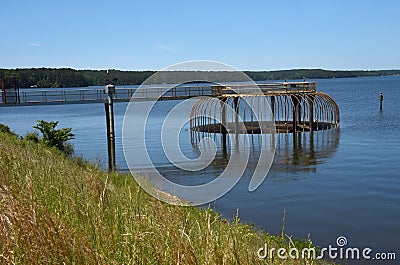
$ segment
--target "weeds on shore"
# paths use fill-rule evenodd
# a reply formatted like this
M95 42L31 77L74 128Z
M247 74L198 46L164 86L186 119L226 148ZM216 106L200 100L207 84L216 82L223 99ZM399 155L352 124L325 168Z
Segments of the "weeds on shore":
M288 242L284 236L272 236L257 230L250 225L243 224L237 216L231 222L221 218L219 214L209 208L205 210L194 207L182 207L165 204L147 195L128 174L102 172L94 165L78 159L71 159L53 149L49 149L37 143L18 138L8 133L0 133L0 263L23 264L49 264L53 263L80 264L321 264L318 260L280 260L269 257L265 260L260 260L257 255L257 250L265 244L277 248L283 247L288 249L294 241ZM312 244L302 240L302 244Z

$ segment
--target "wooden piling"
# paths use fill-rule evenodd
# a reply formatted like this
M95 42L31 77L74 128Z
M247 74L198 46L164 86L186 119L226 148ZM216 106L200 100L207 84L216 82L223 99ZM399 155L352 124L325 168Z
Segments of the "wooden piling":
M108 94L107 102L105 102L106 121L107 135L108 157L108 161L109 171L112 172L116 170L115 148L115 137L114 122L113 101L113 95L115 91L115 86L113 85L107 85L105 91L106 94Z
M227 98L225 97L221 98L220 97L221 111L221 129L222 141L223 149L224 153L226 153L227 141L227 130L226 128L228 125L226 121L226 102Z

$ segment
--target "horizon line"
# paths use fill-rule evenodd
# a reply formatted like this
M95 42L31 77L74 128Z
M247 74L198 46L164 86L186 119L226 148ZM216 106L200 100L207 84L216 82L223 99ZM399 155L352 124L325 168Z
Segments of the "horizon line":
M0 68L0 70L9 70L44 69L54 69L58 70L63 69L69 69L79 71L105 71L110 70L114 71L137 72L149 72L147 71L155 72L164 71L162 70L153 70L149 69L145 70L129 70L125 69L105 68L101 69L97 68L84 68L62 67L55 67L42 66L38 67L26 67L4 68ZM266 72L285 71L308 70L312 70L335 71L362 71L366 72L377 71L400 71L400 68L396 69L397 68L374 69L338 69L316 68L289 68L287 69L262 70L237 70L243 72ZM175 71L206 71L204 70L172 70ZM221 70L221 72L230 72L227 70ZM214 72L220 72L218 70ZM236 72L233 69L232 72Z

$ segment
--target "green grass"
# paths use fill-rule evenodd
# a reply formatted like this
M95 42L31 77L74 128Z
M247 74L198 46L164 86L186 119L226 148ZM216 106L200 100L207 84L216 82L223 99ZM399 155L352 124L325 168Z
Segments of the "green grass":
M283 260L276 259L259 260L255 252L267 242L270 247L283 247L287 249L295 244L309 246L311 242L294 240L289 242L283 236L272 236L257 230L252 226L241 223L238 217L229 222L212 210L193 207L182 207L165 204L151 197L141 189L130 175L124 174L103 172L95 166L80 159L71 159L56 150L46 148L39 144L20 139L7 133L0 133L0 263L35 264L229 264L320 264L320 261L306 260Z

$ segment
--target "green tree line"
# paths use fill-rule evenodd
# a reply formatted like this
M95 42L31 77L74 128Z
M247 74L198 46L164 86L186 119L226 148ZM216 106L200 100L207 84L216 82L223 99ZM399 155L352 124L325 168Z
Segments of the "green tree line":
M18 69L0 69L0 76L4 76L8 77L17 76L19 81L19 87L24 88L35 86L44 88L55 87L75 87L102 86L111 82L117 85L137 85L142 83L156 71L132 71L110 70L108 76L105 70L77 70L69 68L26 68ZM250 78L256 81L294 79L309 79L332 78L342 78L366 76L400 75L400 70L352 70L348 71L338 70L338 71L318 69L294 69L292 70L260 71L244 71ZM236 80L238 75L231 72L199 72L188 71L184 72L173 72L178 81L180 75L192 75L195 80L210 80L230 82L242 80ZM171 72L165 72L166 75L160 74L157 81L164 84L165 80L171 81ZM168 75L168 79L163 78Z

